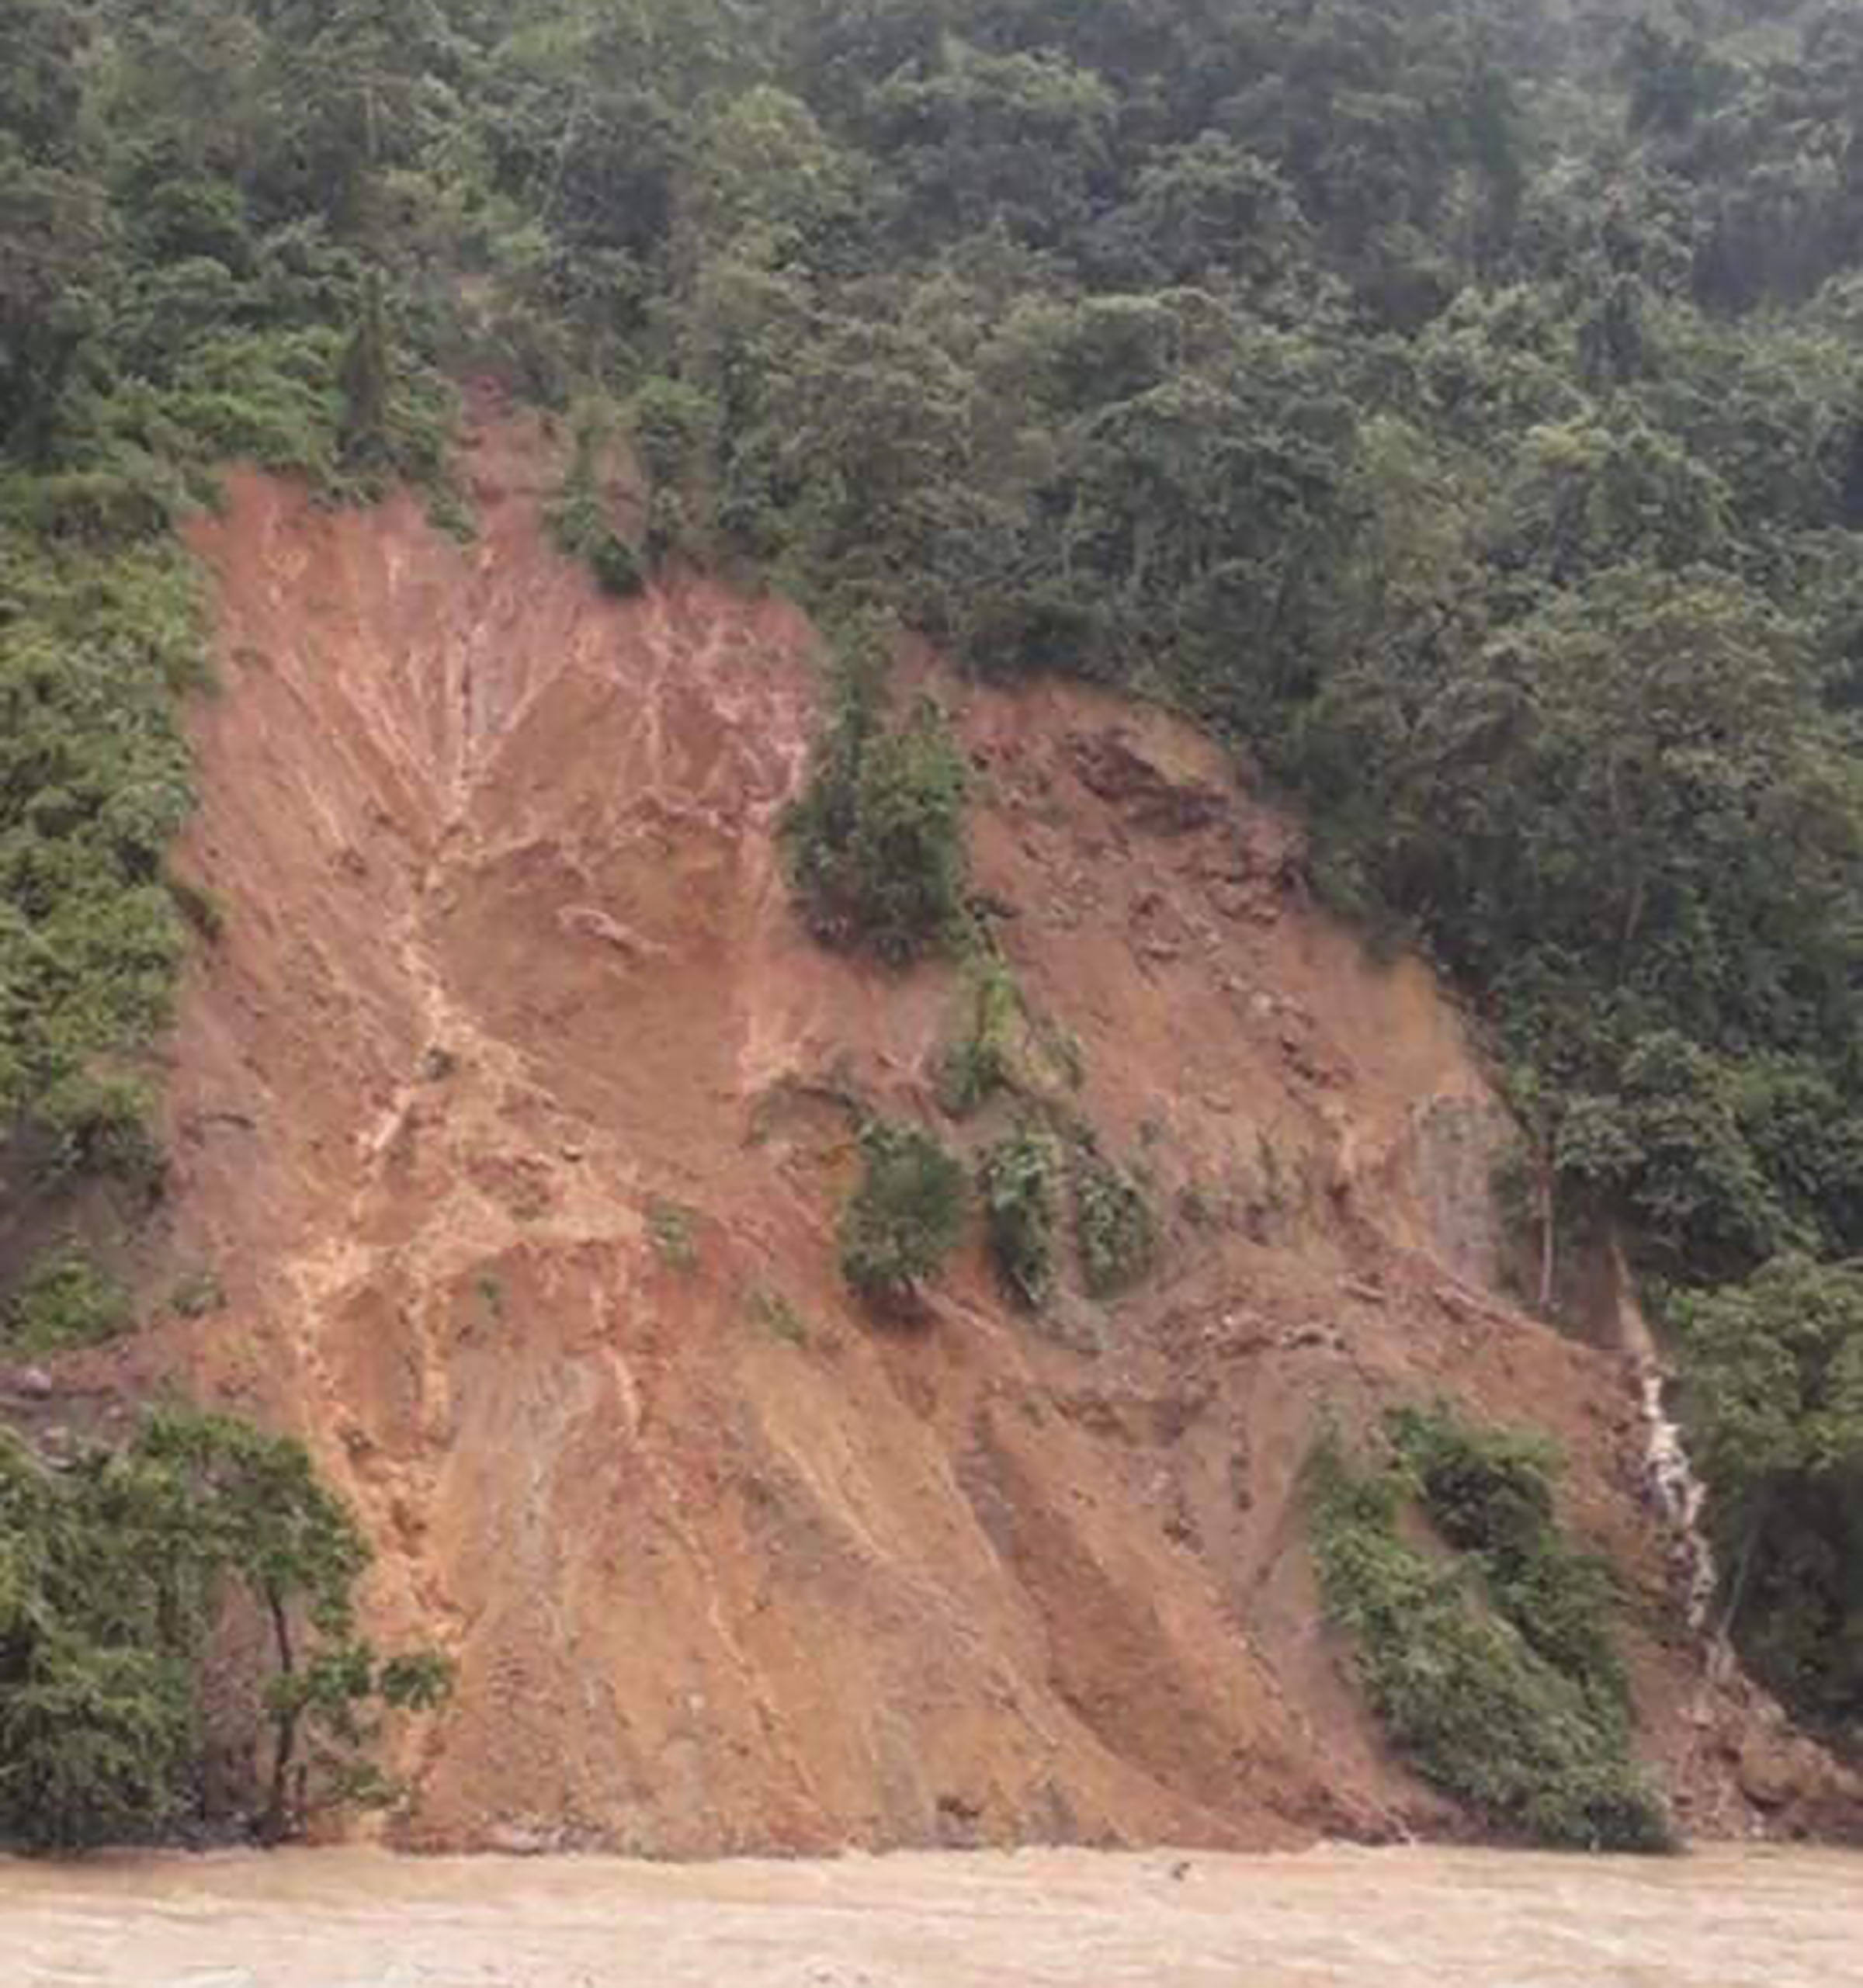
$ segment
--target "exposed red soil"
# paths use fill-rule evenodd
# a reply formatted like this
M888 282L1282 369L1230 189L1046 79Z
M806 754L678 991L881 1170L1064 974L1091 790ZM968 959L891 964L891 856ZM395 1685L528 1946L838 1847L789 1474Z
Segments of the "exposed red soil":
M1640 1425L1621 1362L1529 1321L1496 1292L1495 1106L1457 1013L1415 961L1380 964L1302 897L1297 841L1209 744L1168 716L1073 685L943 689L979 771L973 857L1021 985L1081 1049L1081 1109L1111 1152L1148 1169L1167 1232L1160 1274L1111 1306L1067 1295L1045 1327L1004 1305L974 1247L939 1285L918 1329L876 1328L839 1284L832 1232L852 1152L838 1091L935 1117L932 1070L962 1007L956 968L893 974L814 946L787 903L772 831L803 768L817 691L811 631L792 609L688 579L615 603L550 547L538 522L550 452L522 421L487 415L470 456L482 534L463 546L432 529L411 499L342 512L249 473L195 537L217 588L221 686L193 712L203 799L181 860L224 907L225 935L193 969L173 1047L174 1268L210 1262L229 1294L223 1313L152 1328L133 1359L307 1438L377 1543L369 1608L383 1634L431 1637L457 1659L456 1700L410 1743L403 1840L423 1844L598 1844L657 1854L1035 1839L1247 1846L1455 1824L1376 1744L1321 1624L1302 1540L1296 1476L1319 1414L1439 1393L1552 1431L1571 1455L1570 1518L1629 1571L1636 1678L1650 1753L1698 1827L1747 1826L1725 1723L1698 1728L1700 1671L1668 1591L1664 1542L1639 1494Z

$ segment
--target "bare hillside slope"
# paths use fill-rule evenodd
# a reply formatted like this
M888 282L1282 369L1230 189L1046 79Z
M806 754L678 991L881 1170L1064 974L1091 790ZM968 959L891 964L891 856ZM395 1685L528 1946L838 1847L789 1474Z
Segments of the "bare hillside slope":
M853 1163L844 1094L932 1117L936 1059L962 1022L962 974L938 966L901 977L817 949L793 917L772 839L813 724L810 631L791 610L689 581L615 604L550 549L538 522L548 451L524 425L487 415L471 456L482 536L461 546L399 498L376 512L333 512L253 474L196 538L217 585L221 685L193 714L204 796L181 863L224 907L225 935L194 967L172 1055L172 1262L214 1265L230 1300L214 1317L165 1323L122 1358L304 1434L378 1544L369 1605L384 1629L429 1635L457 1658L456 1699L418 1740L404 1840L430 1844L599 1844L656 1854L1037 1839L1254 1845L1454 1823L1381 1753L1337 1670L1303 1550L1296 1474L1317 1414L1440 1393L1552 1430L1571 1455L1570 1516L1630 1577L1634 1664L1650 1748L1698 1828L1746 1826L1736 1753L1760 1743L1723 1708L1698 1728L1698 1667L1671 1595L1665 1542L1640 1494L1642 1431L1621 1361L1528 1322L1496 1293L1495 1106L1456 1014L1414 961L1382 966L1303 900L1296 838L1182 725L1074 685L948 692L980 775L973 850L1005 951L1033 1005L1079 1045L1081 1110L1110 1152L1148 1173L1167 1232L1159 1273L1111 1306L1067 1294L1041 1324L1004 1306L975 1247L940 1285L923 1329L878 1330L849 1303L834 1268L834 1220Z

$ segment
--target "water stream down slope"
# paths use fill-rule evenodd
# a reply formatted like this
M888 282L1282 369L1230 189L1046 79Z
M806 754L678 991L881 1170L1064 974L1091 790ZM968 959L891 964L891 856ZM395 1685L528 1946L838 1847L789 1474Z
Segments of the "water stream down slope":
M1043 1840L1249 1847L1457 1826L1380 1748L1340 1674L1304 1554L1296 1475L1317 1415L1440 1393L1551 1430L1570 1455L1570 1518L1626 1572L1635 1677L1649 1751L1695 1828L1738 1831L1803 1792L1788 1743L1702 1684L1624 1361L1529 1322L1500 1295L1489 1178L1501 1122L1455 1011L1414 961L1379 965L1303 899L1297 838L1206 744L1165 716L1063 685L963 692L960 730L979 774L973 857L1022 987L1081 1047L1083 1111L1112 1150L1148 1168L1167 1233L1159 1275L1112 1307L1066 1297L1044 1324L1005 1308L974 1249L941 1285L923 1330L877 1331L851 1306L835 1274L832 1224L852 1158L842 1091L925 1115L962 992L954 968L894 976L813 946L788 907L772 827L801 771L814 706L810 630L793 610L687 580L618 604L548 547L538 516L554 467L526 423L487 411L470 458L481 533L462 546L399 498L374 512L331 512L283 484L245 474L196 540L217 588L221 685L193 714L203 798L181 861L226 912L186 989L168 1098L177 1188L165 1265L213 1265L230 1298L218 1315L165 1323L123 1357L306 1435L377 1543L369 1607L384 1632L432 1636L457 1660L456 1701L413 1743L401 1839L424 1845L601 1845L657 1854Z

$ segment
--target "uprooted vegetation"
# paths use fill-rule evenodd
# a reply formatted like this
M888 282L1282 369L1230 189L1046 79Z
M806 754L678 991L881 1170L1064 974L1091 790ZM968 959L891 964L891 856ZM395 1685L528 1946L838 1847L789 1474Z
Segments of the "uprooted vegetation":
M1330 1431L1316 1447L1307 1466L1314 1553L1327 1612L1351 1642L1355 1673L1392 1742L1424 1777L1503 1834L1562 1848L1647 1851L1672 1848L1674 1830L1665 1808L1630 1757L1629 1695L1608 1623L1613 1591L1607 1569L1567 1542L1553 1512L1554 1455L1546 1444L1512 1431L1483 1428L1441 1409L1398 1411L1387 1419L1384 1455L1355 1461ZM1406 1527L1407 1511L1425 1521L1434 1540L1426 1547Z

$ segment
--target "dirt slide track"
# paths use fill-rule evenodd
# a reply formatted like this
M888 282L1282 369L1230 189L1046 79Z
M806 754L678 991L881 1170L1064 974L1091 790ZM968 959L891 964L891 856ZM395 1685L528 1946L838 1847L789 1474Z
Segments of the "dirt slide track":
M383 1632L432 1636L458 1660L456 1701L415 1743L403 1839L428 1846L605 1846L654 1855L1041 1841L1254 1847L1452 1823L1379 1750L1338 1676L1301 1546L1296 1476L1317 1410L1441 1392L1552 1428L1572 1455L1571 1517L1629 1573L1637 1681L1652 1751L1699 1827L1744 1827L1729 1734L1691 1723L1699 1685L1639 1481L1636 1409L1618 1361L1527 1322L1494 1293L1494 1105L1456 1015L1414 962L1380 966L1303 900L1294 837L1175 721L1077 687L946 690L978 771L975 863L1022 987L1081 1050L1081 1109L1111 1150L1147 1168L1167 1232L1160 1275L1110 1308L1069 1296L1045 1325L1007 1309L974 1249L941 1286L924 1329L878 1331L851 1308L835 1274L832 1226L852 1157L841 1091L929 1115L934 1062L962 1004L956 969L893 976L813 946L788 907L772 829L803 769L815 696L810 630L792 610L688 580L614 603L547 545L538 511L555 471L540 435L488 413L470 456L481 534L460 545L401 498L375 512L329 512L281 482L244 474L194 537L217 585L220 685L193 713L203 799L181 862L226 914L186 990L169 1096L178 1185L169 1265L213 1265L227 1309L158 1328L131 1357L308 1438L379 1546L369 1608Z

